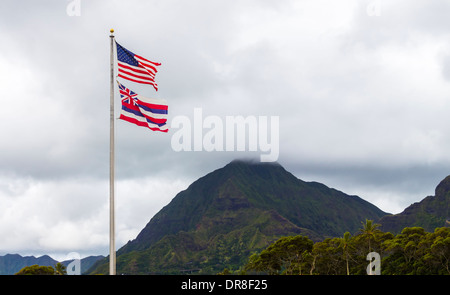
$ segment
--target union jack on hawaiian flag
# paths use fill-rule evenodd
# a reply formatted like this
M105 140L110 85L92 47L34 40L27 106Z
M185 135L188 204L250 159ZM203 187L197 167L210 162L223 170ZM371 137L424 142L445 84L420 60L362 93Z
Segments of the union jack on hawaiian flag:
M122 84L118 83L119 85L119 89L121 97L121 98L125 98L123 100L124 103L135 105L137 104L137 98L138 94L137 94L124 86Z

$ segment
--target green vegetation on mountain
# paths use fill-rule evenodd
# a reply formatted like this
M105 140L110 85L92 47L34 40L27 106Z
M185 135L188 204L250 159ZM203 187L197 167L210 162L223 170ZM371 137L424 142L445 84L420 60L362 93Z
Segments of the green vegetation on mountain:
M376 220L387 214L375 206L356 196L351 196L316 182L305 182L298 179L278 164L268 163L252 163L240 161L234 161L224 167L210 173L191 184L186 190L181 192L166 206L157 213L135 239L129 242L117 252L117 272L133 274L163 273L168 274L191 273L214 274L226 268L235 269L247 262L248 257L283 236L294 235L303 235L317 242L324 238L337 236L346 231L354 232L359 230L361 220L370 219ZM90 273L108 273L108 259L104 259L91 269Z

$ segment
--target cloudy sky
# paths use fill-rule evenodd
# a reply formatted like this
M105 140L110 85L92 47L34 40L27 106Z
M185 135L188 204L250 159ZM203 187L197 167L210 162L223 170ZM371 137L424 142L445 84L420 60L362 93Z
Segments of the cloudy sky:
M226 116L279 117L279 163L299 178L308 181L318 181L350 194L356 194L387 212L398 213L411 204L433 194L437 184L450 173L450 32L450 1L401 0L305 1L144 0L51 0L31 1L0 0L0 85L2 90L0 114L0 254L51 255L59 259L70 252L78 252L83 256L94 254L108 255L109 231L109 89L110 28L114 28L116 40L127 49L162 64L156 78L160 89L157 93L150 87L122 81L133 90L145 96L167 99L169 106L169 125L175 118L188 117L194 125L194 108L201 108L203 117L214 116L225 122ZM168 134L154 132L117 119L116 124L116 202L117 248L134 238L156 212L193 181L237 158L259 158L261 151L174 151L171 140L179 129L172 125ZM116 90L116 117L119 117L120 99Z

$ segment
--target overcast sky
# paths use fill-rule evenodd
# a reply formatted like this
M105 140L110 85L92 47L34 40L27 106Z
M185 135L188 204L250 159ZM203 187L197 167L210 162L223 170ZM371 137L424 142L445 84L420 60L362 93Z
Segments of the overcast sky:
M153 132L120 120L116 120L116 200L117 248L134 238L150 219L180 191L197 179L237 158L259 158L261 151L175 152L171 145L171 139L178 129L170 126L173 118L184 116L194 120L194 108L201 108L203 117L250 116L279 116L279 163L299 178L306 181L318 181L349 194L358 195L386 212L398 213L411 204L433 194L437 184L450 173L450 17L450 1L400 0L309 1L205 0L114 1L98 0L50 0L32 1L0 0L0 85L2 89L0 115L0 254L17 253L24 255L50 254L58 259L71 252L108 255L109 236L109 87L110 29L114 27L116 40L128 50L162 64L156 77L159 88L157 94L152 87L123 81L131 89L145 96L167 99L169 106L169 133ZM120 97L116 95L116 118L120 110Z

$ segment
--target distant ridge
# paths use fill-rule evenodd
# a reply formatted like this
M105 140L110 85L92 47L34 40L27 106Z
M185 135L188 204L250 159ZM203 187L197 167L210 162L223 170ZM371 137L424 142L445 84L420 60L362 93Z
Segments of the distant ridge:
M34 265L36 264L42 266L50 266L54 267L58 262L49 256L45 255L39 257L31 256L22 256L18 254L7 254L3 256L0 256L0 275L13 275L24 267ZM88 269L98 260L104 258L104 256L91 256L81 259L81 273L85 272ZM74 260L68 260L66 261L62 261L61 263L66 266Z
M26 256L24 257L18 254L7 254L0 257L0 275L9 275L17 273L21 269L26 266L30 266L36 264L43 266L53 266L58 262L47 255L44 255L37 258L33 256Z
M279 163L263 163L237 160L200 178L183 191L177 194L173 200L156 214L134 240L129 242L118 251L117 262L118 273L136 274L157 273L176 273L194 272L208 274L216 273L227 267L232 268L243 264L252 252L260 250L282 236L303 234L318 242L325 237L340 236L346 231L357 232L365 218L377 220L387 214L372 204L356 196L351 196L316 182L304 182L287 171ZM107 273L108 260L104 259L95 265L89 273Z
M391 232L397 234L405 227L422 227L429 232L433 232L435 228L439 227L450 226L450 176L448 176L439 183L435 190L435 196L428 196L421 201L413 204L408 207L402 212L398 214L383 217L379 221L382 230Z

